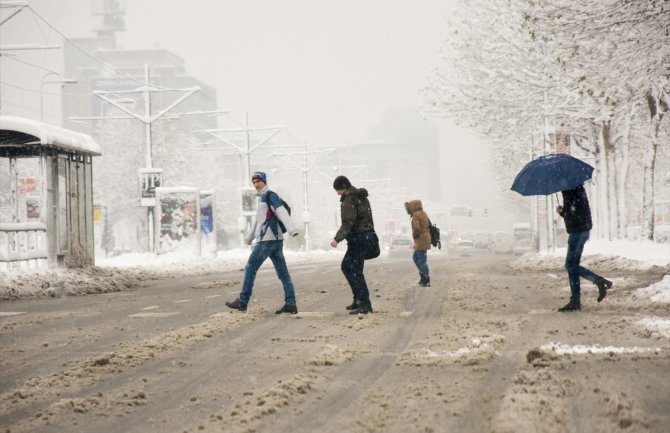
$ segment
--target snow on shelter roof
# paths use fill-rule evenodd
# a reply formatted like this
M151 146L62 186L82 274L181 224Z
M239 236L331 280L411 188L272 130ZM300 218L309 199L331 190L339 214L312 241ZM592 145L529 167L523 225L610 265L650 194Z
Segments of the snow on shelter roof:
M27 118L11 116L0 116L0 148L6 146L18 146L39 143L40 145L54 148L65 151L69 151L82 154L101 155L101 149L98 143L89 136L84 134Z

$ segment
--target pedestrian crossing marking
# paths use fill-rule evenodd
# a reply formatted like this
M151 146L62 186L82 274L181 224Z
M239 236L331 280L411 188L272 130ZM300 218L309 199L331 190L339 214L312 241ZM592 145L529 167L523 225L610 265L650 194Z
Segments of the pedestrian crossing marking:
M134 318L161 318L168 317L180 314L180 312L147 312L145 313L138 313L129 315L129 317Z
M309 312L299 311L295 316L302 317L315 317L319 318L324 317L329 317L335 315L335 313L333 312L321 312L315 311ZM293 316L289 314L288 317Z
M229 316L232 312L232 311L228 312L221 312L215 313L210 316L212 318L216 318L225 316Z
M158 309L161 307L157 306L150 306L148 307L142 308L141 311L145 311Z
M0 312L0 317L6 317L13 316L17 315L26 314L25 312Z
M185 303L191 302L191 299L183 299L185 300L181 300L175 301L176 304Z
M204 296L203 299L210 299L222 296L218 294L217 294L215 295Z

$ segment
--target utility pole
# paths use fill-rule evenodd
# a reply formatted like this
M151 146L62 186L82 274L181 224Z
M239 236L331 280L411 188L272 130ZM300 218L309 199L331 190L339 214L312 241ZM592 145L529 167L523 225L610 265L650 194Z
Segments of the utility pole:
M206 133L229 147L217 147L195 148L193 150L215 150L234 151L240 156L240 182L241 212L238 222L238 227L240 231L240 245L244 248L244 233L250 228L252 219L255 214L255 210L254 206L256 193L254 188L249 185L251 174L251 164L250 159L252 153L265 144L282 131L287 129L282 125L259 128L251 128L249 125L249 116L246 112L244 127L240 128L220 129L208 129L193 131L193 133ZM224 135L237 134L244 133L244 143L241 145L232 140L225 137ZM257 143L252 145L251 140L251 132L258 133L265 133L268 135Z
M28 7L27 1L2 1L0 4L0 10L5 9L16 9L9 12L8 16L4 18L0 18L0 26L8 21L20 12L25 8Z
M55 72L47 72L43 77L41 82L40 89L40 120L44 122L44 93L43 89L45 84L61 84L61 88L65 84L77 83L77 80L66 78L62 78L55 80L49 81L45 81L48 76L53 75L61 75Z
M553 215L554 210L552 205L553 203L553 197L550 195L544 197L545 200L544 207L546 215L546 221L543 229L544 233L545 246L547 250L553 250L555 249ZM544 100L543 107L543 127L542 154L545 155L549 154L551 150L550 142L549 123L549 110L548 91L545 89L543 96Z
M308 140L304 139L302 149L302 159L301 157L302 164L298 165L291 163L289 158L289 164L302 173L303 191L303 216L304 228L305 250L310 251L311 244L310 239L310 231L311 213L309 207L308 173L317 167L319 163L319 155L333 152L336 149L332 148L308 152L307 141ZM310 155L317 155L317 159L311 164L309 164L308 157ZM286 157L297 156L294 154L287 154L273 153L274 156L281 156Z
M303 215L304 229L305 251L309 252L311 243L310 240L310 233L311 213L309 209L309 202L308 173L313 167L308 167L307 150L307 140L304 138L303 163L301 170L303 178Z
M117 108L128 115L124 116L103 116L71 117L70 120L101 120L124 119L137 119L145 125L145 138L146 144L145 167L139 169L138 173L142 194L140 201L140 206L147 207L148 246L148 251L154 252L154 208L157 204L155 198L155 187L163 186L162 179L162 169L153 167L152 146L152 124L169 113L175 107L199 90L199 86L182 89L159 89L151 86L150 81L149 65L144 66L144 85L136 89L116 91L93 91L94 95ZM151 112L151 97L153 93L162 92L172 92L181 91L186 93L155 114ZM136 113L127 108L119 101L109 97L109 95L136 94L141 93L144 100L144 113ZM225 113L225 111L198 111L200 112L178 113L169 114L172 118L188 115L211 114Z

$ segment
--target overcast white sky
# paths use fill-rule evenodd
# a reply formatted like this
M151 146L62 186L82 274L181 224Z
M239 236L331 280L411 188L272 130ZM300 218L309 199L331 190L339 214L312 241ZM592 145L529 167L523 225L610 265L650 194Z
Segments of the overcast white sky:
M446 20L453 2L442 0L284 0L280 1L260 0L193 0L188 2L172 0L126 0L126 31L118 34L119 46L129 49L159 47L170 50L184 59L188 73L217 88L220 107L242 120L246 110L254 127L283 124L296 136L316 145L365 141L369 127L379 123L385 110L394 107L418 107L421 102L418 91L430 70L439 65L439 51L446 34ZM489 175L482 142L445 121L433 119L440 129L443 169L447 173L445 189L447 204L467 204L494 209L498 194ZM92 36L91 0L30 0L29 4L45 19L70 38ZM0 43L61 43L61 38L25 11L0 28ZM38 90L45 72L3 59L0 71L0 80ZM39 113L39 100L26 93L2 107L3 112L34 117ZM62 55L57 49L36 54L22 54L23 59L62 71ZM47 104L44 110L56 110L57 104ZM56 86L46 86L45 91L57 92Z

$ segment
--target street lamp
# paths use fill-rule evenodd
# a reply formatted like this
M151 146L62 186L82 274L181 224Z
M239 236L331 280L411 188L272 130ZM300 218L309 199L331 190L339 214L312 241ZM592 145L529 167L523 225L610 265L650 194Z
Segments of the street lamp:
M44 122L44 93L43 89L44 85L49 84L61 84L62 87L65 84L73 83L77 83L77 80L73 79L65 78L58 79L60 80L44 81L51 75L56 75L60 76L60 74L53 72L48 72L43 76L40 87L40 120Z

